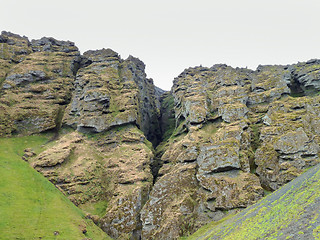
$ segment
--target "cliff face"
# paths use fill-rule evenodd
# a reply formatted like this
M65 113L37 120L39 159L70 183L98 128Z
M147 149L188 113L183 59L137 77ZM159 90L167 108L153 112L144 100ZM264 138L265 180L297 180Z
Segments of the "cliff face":
M73 60L81 55L72 42L57 41L51 38L44 38L30 42L26 37L22 37L9 33L3 32L1 35L0 47L1 69L0 85L1 89L0 104L1 113L0 118L0 135L39 133L50 129L59 128L65 107L69 103L74 80L73 67Z
M31 165L45 176L74 203L88 212L88 217L93 219L101 228L115 238L123 239L129 236L138 239L141 231L140 210L146 199L151 188L153 179L149 165L153 158L152 145L148 139L155 144L160 140L160 131L158 120L160 112L159 97L151 79L147 79L144 70L145 66L143 62L131 56L123 61L117 53L109 49L89 51L81 55L73 43L60 41L50 38L30 41L24 37L5 32L1 34L2 53L2 73L0 104L1 135L26 135L54 130L56 140L35 158L32 153L25 156Z
M171 92L165 92L155 87L152 80L146 77L144 63L132 56L124 60L111 49L89 51L81 55L73 43L47 38L30 41L25 37L3 32L0 37L0 136L17 136L54 131L54 137L51 142L45 145L45 150L36 156L27 152L25 158L34 168L45 176L75 204L86 211L91 219L112 237L120 239L176 239L180 236L192 233L207 222L220 219L227 214L240 211L263 197L265 191L276 190L319 162L320 124L320 61L314 60L289 66L259 66L256 71L234 68L224 65L215 65L210 68L198 67L187 69L176 78Z
M225 214L247 207L264 196L264 190L272 191L277 189L319 162L319 78L320 68L319 61L313 60L308 62L289 66L261 66L255 71L244 69L235 69L225 65L215 65L210 68L197 67L187 69L175 79L171 93L174 100L175 128L171 136L157 147L157 151L161 158L158 178L142 211L143 239L164 239L168 236L174 239L182 235L188 235L205 222L221 219Z
M136 124L144 133L147 137L153 141L157 141L161 132L156 131L158 130L159 105L152 80L146 78L144 63L138 59L131 56L125 60L120 59L119 55L110 49L105 49L101 50L84 52L85 63L90 65L82 68L77 72L75 83L75 89L71 103L67 111L68 114L65 119L66 124L75 128L81 132L89 132L93 133L102 132L110 129L115 126L119 126L127 124Z

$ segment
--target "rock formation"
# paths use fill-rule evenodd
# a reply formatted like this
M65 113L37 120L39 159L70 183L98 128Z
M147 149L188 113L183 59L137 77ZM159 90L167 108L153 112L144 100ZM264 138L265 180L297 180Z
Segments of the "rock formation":
M117 53L108 48L102 50L85 52L84 57L89 65L80 69L77 73L75 83L75 91L70 105L67 111L68 113L65 120L66 124L75 128L81 132L102 132L110 129L115 126L119 126L127 124L136 124L144 133L148 138L156 141L159 136L160 132L157 132L158 127L159 105L152 79L147 79L144 71L145 67L144 63L138 59L131 56L127 60L122 60Z
M240 211L263 197L265 192L276 190L319 162L320 124L320 61L316 60L285 66L259 66L256 71L219 64L209 68L197 67L187 69L176 78L171 91L166 92L154 86L152 79L146 78L144 62L131 56L124 60L111 49L88 51L81 55L72 42L45 38L30 41L25 37L2 31L0 38L0 136L6 136L53 132L52 142L46 144L46 150L36 156L27 153L24 159L45 176L75 204L86 211L91 219L111 236L117 239L177 239L181 236L191 234L203 225L213 220L219 220L228 214ZM29 148L26 153L33 152Z
M238 214L228 219L221 220L220 223L202 229L197 232L188 239L197 239L226 240L249 239L277 239L281 240L290 239L319 239L319 226L320 222L319 215L319 209L320 199L319 192L320 165L317 165L292 181L277 191L269 195L254 205L249 207Z
M37 133L52 129L59 128L65 107L70 102L71 92L73 87L74 77L73 71L74 69L73 60L81 55L72 42L57 41L51 38L43 38L40 40L30 42L27 38L6 32L2 32L1 37L0 55L1 61L0 85L1 89L0 104L1 113L0 118L0 135L21 134L26 134Z
M276 190L319 162L319 133L318 128L320 99L319 92L319 61L313 60L308 62L289 66L259 66L256 71L234 68L224 65L215 65L211 68L197 67L187 69L176 78L171 92L174 98L175 128L170 138L159 145L157 151L161 158L158 178L152 190L148 201L142 210L142 239L166 239L167 235L173 240L182 235L187 235L209 220L220 220L225 214L247 207L264 196L263 188L268 191Z

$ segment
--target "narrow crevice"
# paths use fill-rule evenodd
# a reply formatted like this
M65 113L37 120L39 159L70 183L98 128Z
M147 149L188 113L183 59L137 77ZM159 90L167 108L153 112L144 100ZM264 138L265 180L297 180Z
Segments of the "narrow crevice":
M150 165L153 177L153 184L155 184L156 180L157 180L159 171L163 164L162 160L161 159L163 152L157 147L160 145L165 143L172 135L175 129L175 119L174 104L174 100L173 96L171 92L163 92L159 99L160 105L160 115L158 119L158 121L160 129L160 134L158 134L158 138L156 142L153 147L154 147L155 151L155 157L151 163Z

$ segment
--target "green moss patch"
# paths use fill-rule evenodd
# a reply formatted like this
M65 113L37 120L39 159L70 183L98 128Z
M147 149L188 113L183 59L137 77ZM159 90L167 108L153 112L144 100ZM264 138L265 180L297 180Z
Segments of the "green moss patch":
M212 223L202 228L194 235L187 239L226 239L230 240L235 239L319 239L319 231L320 219L319 215L320 193L320 164L278 190L264 198L256 204L250 207L233 217L216 226Z

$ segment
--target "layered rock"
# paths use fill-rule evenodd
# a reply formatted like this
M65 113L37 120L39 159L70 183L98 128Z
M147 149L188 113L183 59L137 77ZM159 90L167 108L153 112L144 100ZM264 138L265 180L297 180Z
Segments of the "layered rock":
M90 139L85 135L75 132L66 134L58 140L45 151L35 157L28 160L32 166L46 177L75 204L84 210L88 212L88 217L93 219L101 228L111 236L115 238L122 239L130 238L135 239L139 239L141 227L140 216L140 210L145 202L152 185L152 175L149 165L154 153L150 150L151 143L147 141L142 132L133 125L128 125L123 127L114 128L106 133L98 136L94 139Z
M319 217L320 191L319 181L320 175L320 165L317 165L292 181L277 191L269 195L257 203L244 210L240 213L228 219L224 219L217 223L209 224L189 238L192 239L210 239L219 240L242 239L278 239L282 240L287 239L319 239L319 227L320 221Z
M74 89L71 101L66 110L62 122L63 126L70 126L82 133L98 136L91 140L75 132L68 134L59 140L55 145L35 158L31 161L34 168L41 172L74 202L78 206L88 211L89 217L94 219L99 226L111 236L120 239L130 238L139 239L141 229L140 212L151 188L153 178L149 164L153 161L152 145L147 138L154 142L158 141L158 136L159 97L156 96L153 81L146 78L144 63L138 59L131 56L126 60L122 60L117 53L108 48L95 51L89 51L73 60L73 67L78 66L74 84ZM55 41L42 39L38 42L34 42L36 50L49 49ZM96 206L103 208L96 217ZM57 43L65 49L67 44Z
M72 42L59 41L52 38L45 38L30 41L26 38L9 33L2 33L1 38L2 48L11 50L2 54L6 64L0 64L4 69L0 102L1 111L0 116L4 127L0 128L1 134L32 134L54 129L58 131L62 125L74 127L78 132L62 130L60 137L43 152L37 156L29 156L27 149L24 159L45 176L75 204L88 212L88 217L93 219L100 227L114 237L121 239L130 238L139 239L141 230L140 211L150 191L153 179L149 165L153 160L152 145L147 138L156 143L159 137L158 117L160 113L159 99L163 91L154 87L152 79L147 79L144 70L145 66L143 62L131 56L126 60L122 60L117 53L109 49L90 51L81 56ZM78 134L80 132L97 135L94 139L88 139L87 135ZM28 50L22 51L24 47Z
M89 51L83 54L91 64L79 70L76 77L74 94L65 119L65 123L75 128L81 132L102 132L110 129L114 126L118 126L128 124L136 124L152 142L156 142L160 132L156 132L159 127L158 122L159 113L158 104L152 79L147 79L144 71L145 67L144 63L138 59L131 56L127 60L122 60L118 54L110 49L105 49L96 51Z
M198 67L187 69L176 78L171 92L165 92L155 87L152 80L146 77L144 62L131 56L124 60L111 49L89 51L81 55L72 42L45 38L30 41L25 37L3 32L0 37L0 135L40 133L55 129L56 134L54 140L46 145L46 150L35 157L32 149L26 149L24 159L56 185L71 201L88 212L87 217L93 219L103 230L116 239L175 239L193 232L207 222L220 219L227 214L240 211L263 197L265 190L272 191L279 188L319 162L320 122L320 61L316 60L285 66L259 66L256 71L231 67L226 65L215 65L210 68Z
M264 195L264 190L275 190L298 176L310 167L319 163L319 133L318 129L319 107L319 61L313 60L306 63L284 66L259 66L256 71L234 68L224 65L215 65L211 68L197 67L187 69L175 79L172 94L174 105L176 126L171 136L158 146L157 153L161 158L158 179L142 212L143 231L142 236L146 239L164 239L167 233L171 240L183 235L188 235L210 219L219 220L227 213L239 210L252 204ZM189 181L190 185L176 191L170 190L172 185L183 186L185 181ZM187 199L193 206L185 211L184 201L180 199ZM180 220L187 219L188 227ZM170 221L171 228L167 228Z
M30 43L28 39L14 34L3 32L1 35L1 69L0 78L2 78L1 85L0 107L1 111L0 118L0 135L9 135L13 133L26 134L37 133L52 129L59 128L65 107L70 101L74 78L73 71L73 60L81 55L72 42L57 41L51 38L43 38L40 40L34 40Z
M162 156L163 165L159 171L157 180L150 194L149 200L143 208L142 213L143 230L142 235L143 239L166 239L166 235L172 239L176 239L183 235L191 233L205 223L211 220L219 220L228 212L246 207L262 197L263 191L258 177L250 172L250 162L246 153L251 151L249 133L241 128L239 121L233 124L217 123L205 124L200 128L169 139L166 146L159 146L167 150L157 149L165 152Z
M260 177L262 185L270 190L276 190L285 183L290 181L302 173L306 169L319 163L319 137L318 124L320 111L319 107L320 101L320 96L312 98L307 97L295 98L288 97L282 100L273 102L270 106L266 114L263 118L263 124L261 127L260 139L261 145L257 150L255 154L255 162L257 166L257 173Z
M198 194L197 181L195 177L195 167L190 165L184 165L180 164L170 171L166 176L159 179L154 186L148 200L141 213L141 218L143 225L141 239L174 239L186 233L192 229L196 223L193 217L196 213L197 209L196 210L195 200Z

